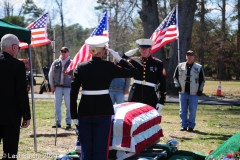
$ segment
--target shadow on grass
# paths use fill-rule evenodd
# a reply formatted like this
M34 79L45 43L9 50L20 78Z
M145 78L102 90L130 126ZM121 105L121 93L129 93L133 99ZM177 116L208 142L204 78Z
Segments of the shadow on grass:
M171 138L178 139L182 141L187 140L192 140L193 138L184 137L170 136Z
M76 136L76 134L74 133L59 133L58 132L57 137L65 137L72 136ZM55 134L38 134L35 136L40 137L55 137ZM30 135L31 138L35 137L33 136L35 135Z
M194 133L201 135L204 135L205 137L198 138L204 140L210 139L209 140L215 139L216 140L224 140L224 141L230 138L232 135L219 134L213 133L209 133L203 132L196 130L194 130Z
M221 140L225 141L231 137L232 135L219 134L211 133L202 132L197 130L192 131L194 132L187 132L189 133L193 133L205 136L204 137L200 137L196 139L204 140ZM183 141L187 140L186 141L195 139L197 138L193 138L183 137L173 136L171 136L169 137L179 139Z

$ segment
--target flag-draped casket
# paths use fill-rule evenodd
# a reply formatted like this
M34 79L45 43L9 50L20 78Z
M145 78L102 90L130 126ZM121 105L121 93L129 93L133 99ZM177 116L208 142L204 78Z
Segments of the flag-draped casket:
M142 103L130 102L114 105L114 110L115 114L113 117L113 123L111 139L110 146L110 150L117 150L116 155L116 159L124 159L140 153L149 145L153 144L163 136L162 130L160 126L161 119L161 115L157 110L150 106Z

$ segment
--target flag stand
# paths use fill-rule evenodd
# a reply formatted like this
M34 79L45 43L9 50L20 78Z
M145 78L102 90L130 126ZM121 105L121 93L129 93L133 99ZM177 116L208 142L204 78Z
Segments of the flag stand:
M37 146L36 131L36 125L35 112L35 108L34 93L33 80L33 76L32 61L32 57L31 46L32 45L28 44L29 51L30 65L30 69L31 77L30 75L31 81L31 93L32 103L32 107L33 123L34 139L34 151L37 152Z

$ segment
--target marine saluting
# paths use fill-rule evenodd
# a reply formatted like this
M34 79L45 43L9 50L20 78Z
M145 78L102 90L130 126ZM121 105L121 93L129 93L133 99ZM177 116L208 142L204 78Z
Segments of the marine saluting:
M133 57L129 60L132 65L137 68L140 74L134 76L134 81L130 91L128 101L131 102L139 102L147 104L155 108L160 111L162 109L165 102L166 96L166 72L164 67L162 61L150 55L151 48L154 43L155 42L149 39L139 39L135 42L139 45L141 56L139 57ZM137 52L138 48L137 48L124 53L123 58L129 59L129 57L133 55Z
M95 36L87 39L85 43L89 45L91 54L92 54L92 59L88 61L79 64L75 72L74 73L74 77L71 84L70 100L70 104L71 118L76 121L77 118L79 120L78 125L79 134L81 142L82 150L82 160L106 160L108 156L109 142L111 126L111 117L114 113L112 102L109 93L109 88L111 81L115 78L128 78L138 75L138 71L135 67L125 60L120 57L118 53L111 49L108 49L113 56L118 62L119 66L111 62L102 60L102 56L106 53L106 45L110 38L103 36ZM82 95L78 108L77 105L77 99L80 87L82 87Z

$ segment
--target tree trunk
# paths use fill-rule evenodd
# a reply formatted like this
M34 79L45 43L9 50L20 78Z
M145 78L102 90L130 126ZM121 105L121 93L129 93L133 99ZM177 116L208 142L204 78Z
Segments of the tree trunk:
M144 38L149 38L158 26L159 24L158 14L157 1L155 0L142 0L142 10L138 12L142 21L142 23L144 31Z
M194 21L194 16L196 9L196 4L197 0L178 0L178 16L179 36L179 42L180 48L179 46L180 52L180 61L182 62L186 60L186 53L188 49L189 51L190 46L192 31L192 29ZM174 86L173 79L173 75L178 62L178 48L177 41L171 43L169 62L167 69L167 93L170 94L176 94L177 92Z
M62 42L62 46L65 46L65 42L64 27L64 19L63 12L63 8L62 3L63 5L63 0L58 0L60 1L56 0L55 1L57 4L59 11L61 22L61 30Z
M225 31L226 33L225 27L226 29L226 23L225 19L226 21L225 15L226 17L226 0L222 0L222 5L221 9L222 13L222 17L221 32L221 40L220 49L218 53L219 54L218 67L218 74L217 78L221 80L222 80L226 79L226 75L224 61L224 49L225 51L224 47L226 38L226 34Z
M144 37L142 38L150 38L153 33L157 28L159 25L158 12L157 1L155 0L142 0L142 10L138 12L142 21L142 23L144 31ZM162 47L160 50L154 53L153 52L153 56L158 58L162 60L164 63L165 59L165 55L164 50Z
M200 40L199 57L201 65L204 66L204 37L205 33L204 35L205 31L205 12L206 14L205 9L205 0L201 0L201 6L200 21L200 30L199 34Z
M13 5L11 4L6 0L3 2L4 16L6 17L9 16L7 17L12 16L13 16Z
M238 0L238 5L237 3L238 9L237 7L238 11L238 25L237 40L237 48L238 56L239 54L237 61L239 65L240 61L240 57L239 59L240 53L240 0ZM240 67L235 67L237 68L236 75L236 80L239 80L240 72L240 68L239 70Z

